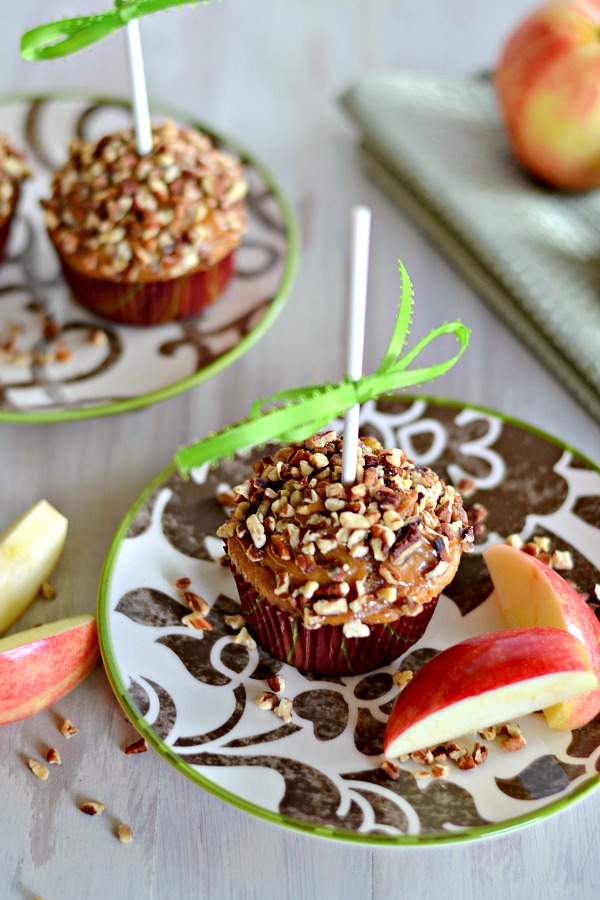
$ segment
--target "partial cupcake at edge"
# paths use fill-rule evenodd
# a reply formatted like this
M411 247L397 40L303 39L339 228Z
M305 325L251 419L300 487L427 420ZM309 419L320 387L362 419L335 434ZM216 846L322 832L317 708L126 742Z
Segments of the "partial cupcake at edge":
M30 174L24 155L14 147L10 140L4 135L0 133L0 262L4 261L6 246L19 197L21 184Z
M61 262L63 273L75 299L88 310L113 322L149 326L198 315L220 297L234 273L234 255L246 228L246 205L247 183L242 163L234 156L216 147L207 135L169 121L152 124L153 150L144 156L137 153L134 128L125 129L92 141L72 140L66 164L53 174L50 198L42 201L48 234Z
M227 557L236 582L247 627L263 647L279 659L305 671L334 676L364 673L386 665L404 653L423 635L442 591L455 575L463 552L472 550L473 536L460 495L429 468L412 463L401 449L385 449L373 436L359 439L356 482L346 487L342 482L342 438L332 431L317 434L303 443L282 448L254 464L254 474L235 489L236 505L216 534L224 539Z

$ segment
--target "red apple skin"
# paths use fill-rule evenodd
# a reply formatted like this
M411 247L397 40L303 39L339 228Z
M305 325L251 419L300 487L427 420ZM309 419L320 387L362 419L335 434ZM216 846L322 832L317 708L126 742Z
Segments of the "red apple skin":
M494 78L497 99L509 142L517 159L532 175L551 186L565 190L585 190L600 186L600 0L556 0L541 6L519 24L509 37L501 52Z
M99 659L99 646L96 620L91 616L74 627L0 653L0 725L20 720L31 716L55 703L71 691L93 670Z
M540 676L573 671L590 672L591 668L588 654L582 643L563 629L541 626L540 627L509 629L477 635L443 650L426 663L399 694L392 709L384 732L383 749L386 756L397 738L418 722L465 699L475 697L500 688ZM499 724L490 720L486 725ZM459 737L462 731L452 737Z
M483 556L490 572L499 603L509 628L542 625L564 628L581 641L587 649L593 669L600 681L600 622L590 607L570 584L557 572L536 558L506 544L495 544L485 549ZM544 712L551 727L570 731L588 724L600 711L600 686L594 690L568 699ZM557 611L554 600L558 601L559 607Z

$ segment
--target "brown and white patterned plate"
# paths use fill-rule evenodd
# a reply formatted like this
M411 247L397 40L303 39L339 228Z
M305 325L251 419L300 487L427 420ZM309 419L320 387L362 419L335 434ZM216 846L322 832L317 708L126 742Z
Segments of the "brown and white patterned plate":
M486 763L466 772L452 765L446 778L415 778L420 765L403 762L399 781L391 781L380 768L384 725L397 692L391 676L398 667L416 669L437 651L468 636L503 627L480 551L511 533L548 536L554 548L571 551L575 564L569 575L599 615L593 589L600 581L600 469L571 449L534 430L481 409L421 398L366 404L362 411L362 431L376 434L386 446L400 446L418 463L430 465L450 482L472 477L477 491L465 502L483 504L489 513L473 554L464 556L457 576L441 599L426 634L399 662L367 675L325 679L296 671L262 651L235 643L223 617L240 611L232 575L218 562L223 547L213 534L225 515L215 494L245 478L251 459L222 462L216 470L200 467L184 482L172 466L159 475L130 510L115 537L102 574L98 614L102 653L111 683L128 716L153 747L194 782L240 808L271 821L317 835L377 845L398 845L475 839L530 823L557 812L600 785L600 718L574 732L551 731L538 713L519 720L528 745L517 753L506 753L492 741ZM213 631L194 632L180 621L188 611L181 603L176 579L188 576L194 590L210 602ZM293 718L289 724L255 704L268 676L278 672L285 677L285 695L293 701Z
M298 241L296 221L284 197L266 169L242 147L172 108L156 106L152 114L170 117L210 133L218 144L237 153L244 162L249 182L248 230L236 255L236 273L223 296L199 318L153 327L122 326L98 318L73 302L44 228L39 199L48 196L51 173L64 162L71 137L95 138L130 124L131 114L125 100L64 95L29 98L0 98L0 130L25 152L34 175L24 183L6 257L0 268L0 350L19 329L18 354L0 354L0 421L34 422L67 420L110 415L153 404L190 388L213 376L240 357L269 328L285 302L296 270ZM61 327L57 336L44 337L44 323L49 315ZM61 361L50 361L57 341L68 348Z

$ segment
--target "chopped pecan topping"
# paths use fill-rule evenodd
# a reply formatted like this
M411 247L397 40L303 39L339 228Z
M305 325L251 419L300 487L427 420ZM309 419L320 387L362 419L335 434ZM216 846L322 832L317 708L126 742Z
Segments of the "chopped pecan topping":
M300 444L283 447L253 464L254 475L234 490L237 500L228 520L217 532L227 541L229 554L244 556L269 570L268 597L283 608L295 610L307 628L319 628L332 616L345 628L345 637L367 636L370 624L418 615L454 572L461 552L470 548L474 537L458 493L429 470L408 460L403 451L383 448L373 436L361 439L357 447L357 481L348 487L341 483L342 438L330 431Z
M170 121L152 126L153 149L141 159L137 152L134 130L130 128L107 136L98 141L72 141L68 161L53 175L51 198L42 202L47 228L60 251L67 255L77 254L79 264L85 273L135 283L145 274L160 278L177 277L196 268L213 266L223 255L223 248L237 245L245 228L246 215L244 202L247 186L242 165L233 156L214 147L208 137L193 130L180 128Z

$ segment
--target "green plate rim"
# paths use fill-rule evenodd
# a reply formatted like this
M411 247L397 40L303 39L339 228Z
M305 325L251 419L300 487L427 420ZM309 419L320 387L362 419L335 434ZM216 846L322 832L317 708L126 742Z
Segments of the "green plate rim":
M78 409L42 410L23 412L0 410L0 421L27 424L60 422L105 417L143 408L163 401L186 391L211 378L226 368L247 352L269 329L287 301L298 267L300 240L299 225L295 214L276 180L267 168L242 143L172 104L150 101L151 110L162 115L169 115L200 130L205 129L250 162L271 189L282 214L288 243L284 270L278 289L265 314L256 327L233 347L200 371L164 387L132 398ZM127 98L116 96L66 90L45 93L21 93L17 92L0 95L0 106L21 102L78 100L95 103L108 103L128 108L131 104Z
M494 837L540 821L568 808L600 787L600 773L590 778L566 796L529 813L489 825L470 828L459 832L419 835L382 835L364 834L330 826L321 826L272 812L243 799L209 780L184 761L156 734L128 697L126 687L118 672L108 622L109 616L108 601L113 571L118 551L132 521L140 508L159 486L176 471L176 467L173 461L154 477L133 503L121 522L112 540L101 574L98 593L97 616L100 648L106 674L117 699L130 721L160 755L189 779L210 793L238 809L275 824L286 827L294 831L370 847L432 846L460 843ZM470 410L494 416L529 433L534 434L562 449L572 453L600 474L600 466L570 445L546 432L509 415L479 405L427 395L392 394L391 398L409 402L420 401L449 408Z

